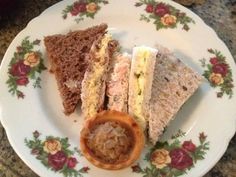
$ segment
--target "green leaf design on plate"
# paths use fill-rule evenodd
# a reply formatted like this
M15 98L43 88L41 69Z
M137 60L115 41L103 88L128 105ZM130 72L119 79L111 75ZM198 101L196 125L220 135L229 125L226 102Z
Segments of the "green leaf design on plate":
M95 17L95 16L101 8L101 5L105 5L109 3L107 0L78 0L73 3L73 4L66 6L64 10L62 12L62 17L63 19L67 19L69 13L72 17L73 16L78 18L75 18L76 23L80 23L79 22L84 20L85 18L89 18L94 19Z
M207 136L203 133L199 133L199 145L197 146L190 140L182 142L177 138L183 137L186 133L180 130L179 130L176 135L173 135L171 140L167 142L168 141L162 142L157 142L149 151L146 155L144 159L148 164L142 167L139 163L131 167L133 172L142 174L143 177L161 177L165 176L170 177L175 177L180 176L187 173L187 171L194 167L194 166L198 161L203 160L207 150L209 150L209 142L206 141Z
M41 88L40 81L41 83L40 74L43 70L47 70L43 63L42 53L39 51L34 50L34 47L40 45L40 41L41 40L37 39L32 42L29 39L29 37L25 37L22 41L20 45L16 48L16 53L15 51L13 57L11 60L9 64L8 75L8 79L6 82L7 86L8 84L9 91L13 96L17 96L19 98L24 98L24 93L19 89L22 87L27 87L30 81L30 80L34 81L33 86L35 88Z
M216 94L218 98L224 97L222 96L224 95L228 95L229 98L232 98L233 94L233 89L234 87L233 82L232 71L229 65L226 60L225 56L219 51L218 50L208 49L208 52L213 55L212 56L209 61L209 63L208 64L205 58L204 58L200 60L201 64L201 66L206 70L204 70L202 75L208 80L212 88L219 88L219 90Z
M190 23L195 24L195 21L190 17L185 14L187 13L182 12L178 9L166 3L154 0L140 0L134 4L137 7L145 7L146 14L141 14L140 16L140 20L143 21L149 22L153 21L153 23L155 26L157 31L161 29L165 29L170 28L170 29L177 28L178 24L182 25L182 29L186 31L190 29L189 25Z
M31 149L31 154L35 156L47 169L54 171L61 174L65 177L82 177L91 169L88 167L83 167L77 170L76 168L78 163L79 163L76 157L75 156L75 151L76 153L81 152L76 148L75 147L72 151L70 148L69 140L67 137L65 138L56 137L52 136L47 136L42 140L38 131L34 131L33 133L33 137L34 138L30 139L25 138L25 143L28 148Z

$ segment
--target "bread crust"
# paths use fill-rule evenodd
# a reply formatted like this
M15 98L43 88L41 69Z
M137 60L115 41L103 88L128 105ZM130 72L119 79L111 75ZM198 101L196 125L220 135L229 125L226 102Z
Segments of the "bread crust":
M153 81L152 92L150 103L151 106L149 120L149 140L154 144L156 143L159 137L162 133L164 129L175 116L183 104L191 97L201 84L202 78L199 74L194 71L177 58L167 49L161 46L157 46L159 53L157 57L157 62L155 68L155 76Z
M93 43L98 37L106 32L107 26L105 23L100 25L96 26L83 30L79 30L71 32L65 35L60 35L62 34L57 35L47 36L44 38L44 42L46 49L48 59L51 67L50 71L55 74L55 76L62 101L64 109L64 114L69 115L74 112L79 101L80 101L81 85L84 75L89 63L86 57L87 53L89 52L91 47Z

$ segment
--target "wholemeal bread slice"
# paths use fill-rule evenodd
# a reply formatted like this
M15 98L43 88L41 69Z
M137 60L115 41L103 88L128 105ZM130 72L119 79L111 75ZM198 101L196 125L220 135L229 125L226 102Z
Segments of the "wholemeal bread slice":
M108 75L108 79L106 83L106 95L108 98L108 104L107 106L109 110L114 110L122 112L127 112L128 110L128 94L129 78L131 62L131 56L127 53L116 53L118 54L114 55L112 59L113 61Z
M87 69L82 82L82 86L81 97L82 103L81 110L82 108L82 113L85 119L90 118L96 115L103 107L105 95L106 80L107 78L109 67L109 63L112 57L112 56L116 49L118 44L117 41L113 40L112 39L111 35L107 34L105 34L98 39L94 42L91 48L88 57L88 61L89 59L90 63Z
M60 35L46 36L44 40L45 45L48 58L51 65L51 70L55 75L62 100L64 108L64 111L66 115L73 113L77 105L80 100L81 88L81 83L83 79L86 70L88 66L88 61L86 56L90 49L94 41L106 32L107 26L106 24L100 24L102 25L95 26L84 30L80 30L72 32L65 35Z
M165 48L158 46L158 51L157 60L155 68L153 84L152 89L152 93L150 103L151 106L149 118L149 138L152 143L156 143L159 137L162 133L164 129L168 124L174 117L181 107L190 97L197 89L201 83L202 77L197 73L187 66L177 58Z
M133 47L132 61L129 82L129 101L128 99L129 112L136 120L145 131L147 127L148 117L148 113L150 109L149 103L150 104L151 91L153 79L153 75L156 61L157 50L149 47L143 46L139 46L141 47Z

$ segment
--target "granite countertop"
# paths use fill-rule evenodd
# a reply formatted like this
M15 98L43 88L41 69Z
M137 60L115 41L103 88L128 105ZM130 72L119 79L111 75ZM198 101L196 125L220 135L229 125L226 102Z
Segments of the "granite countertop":
M188 7L197 14L210 26L214 29L221 39L225 42L232 54L235 60L236 58L236 0L208 0L202 5L197 5ZM37 16L44 10L48 7L59 1L60 0L26 0L22 1L18 0L12 0L12 2L20 1L19 5L13 5L7 16L0 16L0 62L7 48L18 32L25 28L28 22L33 18ZM30 168L25 165L22 161L16 154L10 145L6 136L4 129L0 123L0 177L38 177ZM230 142L227 150L224 155L211 171L206 174L205 177L236 177L236 134Z

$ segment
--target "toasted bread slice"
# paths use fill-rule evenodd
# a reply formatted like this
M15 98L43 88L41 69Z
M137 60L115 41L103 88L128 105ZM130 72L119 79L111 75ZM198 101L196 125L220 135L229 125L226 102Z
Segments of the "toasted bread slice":
M69 33L65 35L60 35L46 36L44 41L46 48L48 59L51 65L51 70L55 75L62 100L65 114L68 115L74 112L79 101L80 101L81 87L81 83L84 77L85 72L88 66L88 61L86 56L90 50L91 47L94 41L106 32L107 26L106 24L100 24L102 25L92 27L84 30L80 30Z
M177 113L183 104L192 96L199 86L201 82L202 78L200 75L187 66L177 58L165 48L158 46L158 53L157 60L155 68L150 104L151 106L149 118L149 138L152 143L156 143L159 137L162 133L164 129L174 117Z

